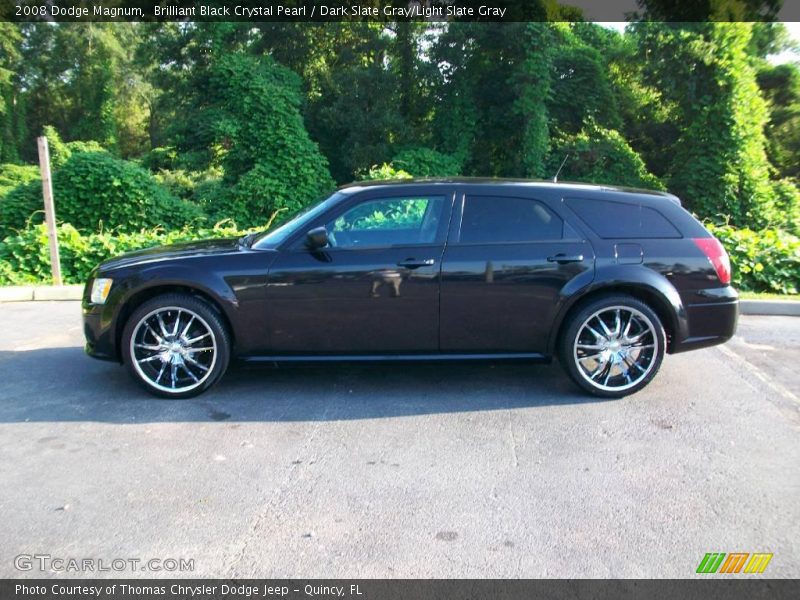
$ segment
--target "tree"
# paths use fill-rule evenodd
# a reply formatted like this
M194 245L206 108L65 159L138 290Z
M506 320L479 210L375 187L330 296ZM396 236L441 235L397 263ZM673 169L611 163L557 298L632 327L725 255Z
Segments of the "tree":
M559 178L563 180L638 187L652 189L663 189L663 185L655 176L648 172L642 159L631 147L618 131L603 128L594 124L590 124L577 134L562 134L553 140L554 147L547 165L548 173L556 173L562 161L567 158Z
M601 26L590 24L577 24L570 28L562 27L560 31L563 40L552 49L552 92L548 100L548 112L553 122L554 127L563 132L576 133L582 129L585 124L591 122L613 129L619 129L622 124L617 105L617 99L613 93L609 79L609 63L605 61L599 49L593 46L591 41L601 47L611 45L597 30Z
M145 148L146 137L141 129L147 114L147 105L140 91L144 83L136 74L134 58L142 27L135 23L37 23L23 24L22 63L19 78L19 86L26 100L27 130L38 135L44 125L51 124L68 140L93 140L126 156L140 154ZM27 159L35 158L35 144L29 141L24 150Z
M193 158L193 167L202 168L218 163L224 171L222 184L227 187L226 194L213 200L224 203L222 207L210 207L213 213L234 218L240 226L251 226L265 223L277 210L298 209L333 186L325 159L306 131L300 110L301 100L300 81L296 74L267 57L256 58L242 52L215 57L209 68L195 73L189 105L192 118L175 137L175 144L180 151Z
M763 226L776 223L775 194L769 179L770 168L765 151L764 125L767 119L767 109L759 90L747 50L751 39L752 23L705 23L673 25L662 23L643 23L633 26L647 63L646 74L668 99L674 101L682 132L672 148L673 157L669 170L669 187L684 199L688 207L702 216L719 220L730 220L733 224Z
M452 23L439 38L433 50L434 61L439 65L442 76L436 95L436 104L441 107L434 119L434 139L437 147L454 153L463 164L465 173L489 176L542 176L545 157L549 146L549 127L547 110L551 81L552 55L550 49L557 37L553 25L544 23Z
M793 64L763 66L758 75L758 84L768 103L770 115L766 130L768 143L767 149L770 160L782 177L800 178L800 68Z
M21 140L23 117L22 111L23 107L18 88L17 75L21 59L20 46L22 37L16 24L0 22L0 162L19 162L19 147Z
M334 178L341 183L352 180L355 174L391 159L395 143L399 141L398 134L405 125L396 93L395 79L388 66L391 41L379 23L342 23L331 27L328 34L335 37L330 41L337 49L335 60L330 58L317 74L316 91L308 99L307 110L309 131L329 160Z

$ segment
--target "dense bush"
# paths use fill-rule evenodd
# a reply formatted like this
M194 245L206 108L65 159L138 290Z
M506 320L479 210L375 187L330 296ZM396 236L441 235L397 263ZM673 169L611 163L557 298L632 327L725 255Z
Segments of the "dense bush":
M63 142L57 130L51 126L44 126L42 135L47 136L51 169L55 170L64 165L73 154L84 152L107 152L97 141L81 141Z
M3 199L11 190L20 185L39 179L39 171L38 167L30 165L0 164L0 203L2 203Z
M242 234L226 224L210 229L181 229L168 232L160 229L143 230L139 232L127 233L110 232L83 234L70 224L61 224L57 229L60 251L62 274L66 283L84 283L92 268L104 260L123 253L144 248L195 239L218 237L236 237ZM0 285L15 285L50 281L51 271L47 234L45 226L41 224L32 226L4 239L0 244Z
M773 225L784 228L791 233L800 236L800 189L796 183L788 179L781 179L773 183L776 196L775 204L776 206L776 219L778 222Z
M800 279L800 238L778 230L756 231L708 224L708 228L721 240L730 255L733 268L733 285L743 290L797 295ZM57 228L64 279L68 283L83 283L92 268L104 260L122 253L148 247L195 239L217 237L238 237L242 232L226 221L213 228L196 229L184 228L167 232L159 228L128 233L106 232L85 234L69 224L62 224ZM29 227L4 239L0 244L0 285L14 285L50 281L49 252L45 227L41 224Z
M381 165L374 165L366 173L361 173L358 177L358 181L386 180L407 179L412 177L409 173L401 169L397 169L389 164L385 163Z
M233 218L243 227L264 223L277 213L292 212L334 188L327 161L306 130L301 112L302 100L301 79L292 71L268 56L256 57L235 53L217 57L207 71L199 74L195 82L195 94L189 99L190 110L194 116L185 129L177 134L177 144L184 164L193 170L221 167L224 172L222 193L211 199L216 206L208 212Z
M393 159L391 164L395 169L399 169L408 173L414 177L446 177L459 175L461 171L460 161L453 156L429 149L421 148L410 148L400 152Z
M800 238L779 230L768 230L756 231L749 229L736 229L730 226L716 226L708 224L708 228L722 242L730 256L733 269L733 283L735 287L750 291L786 294L798 294L800 286Z
M619 132L596 126L590 126L576 135L564 135L553 140L553 147L548 158L546 172L555 175L564 158L568 157L559 176L560 180L639 187L660 190L665 188L658 178L648 172L642 159L630 146Z
M168 170L164 169L160 170L155 174L156 180L168 190L172 195L182 199L189 200L199 204L199 201L197 193L199 188L209 182L214 182L220 180L223 174L221 169L212 167L203 171L188 171L181 169Z
M147 171L128 161L117 159L106 153L74 153L53 175L53 188L58 221L68 222L81 230L96 231L110 226L124 232L161 225L168 228L180 228L191 222L204 220L202 211L194 204L180 200L172 195ZM0 205L0 238L24 227L29 220L35 224L43 221L41 183L34 181L11 190Z

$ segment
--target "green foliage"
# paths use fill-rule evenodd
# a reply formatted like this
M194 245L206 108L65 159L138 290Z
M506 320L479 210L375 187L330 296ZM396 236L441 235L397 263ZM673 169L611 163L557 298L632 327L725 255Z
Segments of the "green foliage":
M198 229L184 228L167 232L162 229L153 229L127 233L107 232L84 234L68 223L57 226L63 279L67 283L84 283L92 269L101 262L123 253L150 247L170 244L202 238L231 238L240 236L242 232L224 224L210 229ZM4 239L0 244L0 285L16 285L50 281L51 273L46 225L41 224L28 227Z
M569 155L559 176L559 180L598 183L646 188L659 190L664 189L659 179L647 172L646 166L637 153L633 151L619 132L590 125L583 131L575 135L563 135L553 141L554 146L547 163L548 174L555 174L565 157Z
M633 27L641 49L648 58L647 65L648 77L659 85L666 97L676 102L676 116L682 121L682 130L674 146L668 177L669 188L680 196L688 207L702 216L740 226L765 227L776 222L774 190L769 181L770 168L765 151L764 127L767 117L767 109L758 87L748 52L752 31L752 23L695 23L685 24L641 23Z
M156 180L168 190L172 195L185 200L191 200L196 202L201 205L198 196L198 190L203 186L210 182L217 182L221 180L223 174L222 169L211 167L203 171L187 171L183 169L168 170L164 169L158 171L155 175Z
M553 69L556 75L552 80L552 91L548 104L548 113L555 123L556 128L562 131L576 133L589 121L613 129L618 129L622 124L617 105L609 81L607 68L599 51L583 43L574 42L559 46L554 52Z
M437 98L438 103L445 108L434 115L435 147L449 149L459 158L465 174L489 176L541 176L549 141L549 130L547 106L552 76L552 48L560 37L560 26L547 23L459 23L450 25L436 41L432 50L433 59L442 69Z
M800 238L776 229L757 231L748 228L736 229L730 226L716 226L708 223L709 230L722 242L730 257L732 265L732 279L733 285L744 290L760 292L770 292L782 294L797 294L800 287Z
M460 174L461 166L456 157L426 148L417 147L406 149L398 153L391 162L392 167L407 173L414 177L445 177L456 176Z
M96 231L105 227L113 227L123 231L135 231L144 227L162 226L169 227L181 227L193 221L202 221L202 212L193 204L177 199L156 181L150 173L130 162L114 158L106 153L89 153L75 153L53 174L53 187L57 218L82 230ZM25 228L27 222L39 223L43 220L41 184L34 181L20 186L9 192L0 207L0 235L7 235L14 230Z
M75 141L64 143L58 131L53 126L47 125L43 127L42 135L47 137L51 169L55 170L64 165L74 153L89 152L106 152L102 145L95 141Z
M386 163L385 164L372 166L369 170L359 175L357 179L361 181L382 180L388 180L407 179L412 178L412 175L401 169L396 169L393 165Z
M24 119L29 132L38 133L47 124L55 126L67 140L95 140L108 150L120 151L123 156L140 153L148 136L146 130L151 94L149 86L136 71L134 58L143 28L136 23L58 23L37 22L20 25L23 58L19 78L24 89L25 109ZM20 153L26 160L36 160L36 147L31 138L21 145Z
M793 64L772 65L766 64L758 72L758 84L769 106L769 120L766 127L767 139L767 153L772 164L783 177L800 177L800 124L800 66Z
M230 218L239 226L246 227L261 225L277 217L277 223L282 222L281 215L294 214L313 199L308 195L315 192L310 186L304 190L296 190L289 186L280 172L268 163L259 163L240 178L238 182L223 195L225 210L218 215Z
M63 141L57 129L50 125L45 125L42 129L42 135L47 138L51 169L54 170L59 168L68 160L71 155L71 151Z
M2 203L3 199L11 190L20 185L39 179L40 175L38 168L34 166L10 164L0 164L0 203Z
M624 34L581 20L580 12L549 0L529 0L511 23L304 23L0 23L0 163L37 162L35 136L44 130L50 141L58 217L81 230L113 229L128 232L160 224L177 229L188 221L233 219L242 227L278 220L331 188L334 180L463 175L486 176L551 177L568 150L572 152L561 178L659 188L667 184L695 213L714 222L798 232L800 157L800 66L769 64L768 55L797 47L781 23L747 23L755 16L774 16L781 0L713 0L678 6L670 0L638 0L644 18L629 24ZM41 193L36 166L15 169L3 164L0 173L0 235L40 220ZM151 172L117 160L129 156Z
M359 231L375 229L393 229L416 228L420 226L430 199L405 199L391 202L381 202L378 209L378 203L366 203L351 210L337 220L334 227L334 231Z
M383 23L333 23L314 29L312 44L321 43L327 46L324 50L313 50L312 56L325 62L309 65L315 72L312 84L317 88L309 92L306 110L309 131L329 160L331 172L335 180L342 183L352 180L355 173L391 159L395 143L407 145L410 132L415 131L429 104L420 104L419 91L425 88L410 82L419 82L420 75L415 68L419 61L412 65L407 52L413 52L416 45L413 31L402 29L400 38L391 39ZM410 84L412 88L402 88L395 73ZM393 56L392 47L406 56Z
M782 228L795 235L800 235L800 189L796 181L785 179L774 182L776 221L772 224L777 227Z
M558 68L554 65L552 48L555 40L555 31L545 23L528 23L525 27L523 39L527 42L519 71L511 77L518 90L518 97L513 106L514 112L520 120L522 136L519 150L522 156L522 163L519 174L528 177L544 177L545 163L550 144L549 109L548 103L553 97L553 70Z
M21 58L20 47L22 39L17 26L8 22L1 22L0 27L0 162L15 162L19 161L20 124L21 120L15 109L19 98L19 94L15 87L17 72L21 66Z
M158 147L152 149L143 156L141 160L141 165L154 172L163 171L167 171L179 169L178 163L179 159L178 151L173 147Z
M224 172L223 183L228 187L216 201L226 204L222 212L243 227L265 222L278 211L294 211L333 188L326 161L306 131L300 111L300 82L295 74L269 57L256 58L242 54L230 54L218 58L207 71L198 76L193 112L195 117L177 140L178 149L206 158L194 168L203 170L219 165Z

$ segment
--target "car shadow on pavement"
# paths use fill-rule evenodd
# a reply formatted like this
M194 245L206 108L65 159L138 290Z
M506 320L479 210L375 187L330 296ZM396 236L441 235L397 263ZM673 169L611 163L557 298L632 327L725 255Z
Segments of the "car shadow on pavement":
M368 419L431 414L497 410L586 403L604 401L583 394L568 381L557 364L492 363L334 364L284 367L232 365L220 384L205 394L191 400L162 400L149 395L132 381L123 367L115 363L92 360L78 346L17 351L0 351L0 422L26 422L91 421L115 423L226 421L322 421Z

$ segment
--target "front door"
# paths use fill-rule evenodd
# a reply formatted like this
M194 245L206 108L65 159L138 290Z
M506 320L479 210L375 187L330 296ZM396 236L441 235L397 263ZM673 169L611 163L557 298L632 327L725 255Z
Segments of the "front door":
M441 351L445 353L544 353L562 290L575 277L590 275L594 264L594 254L591 246L545 204L530 198L466 194L461 200L463 208L455 213L449 241L443 260L441 292Z
M326 226L330 243L327 247L312 252L302 239L282 251L270 269L267 292L272 352L276 354L325 354L338 355L424 353L438 351L439 319L439 285L441 261L453 196L437 187L435 193L381 194L377 191L363 192L317 224Z

